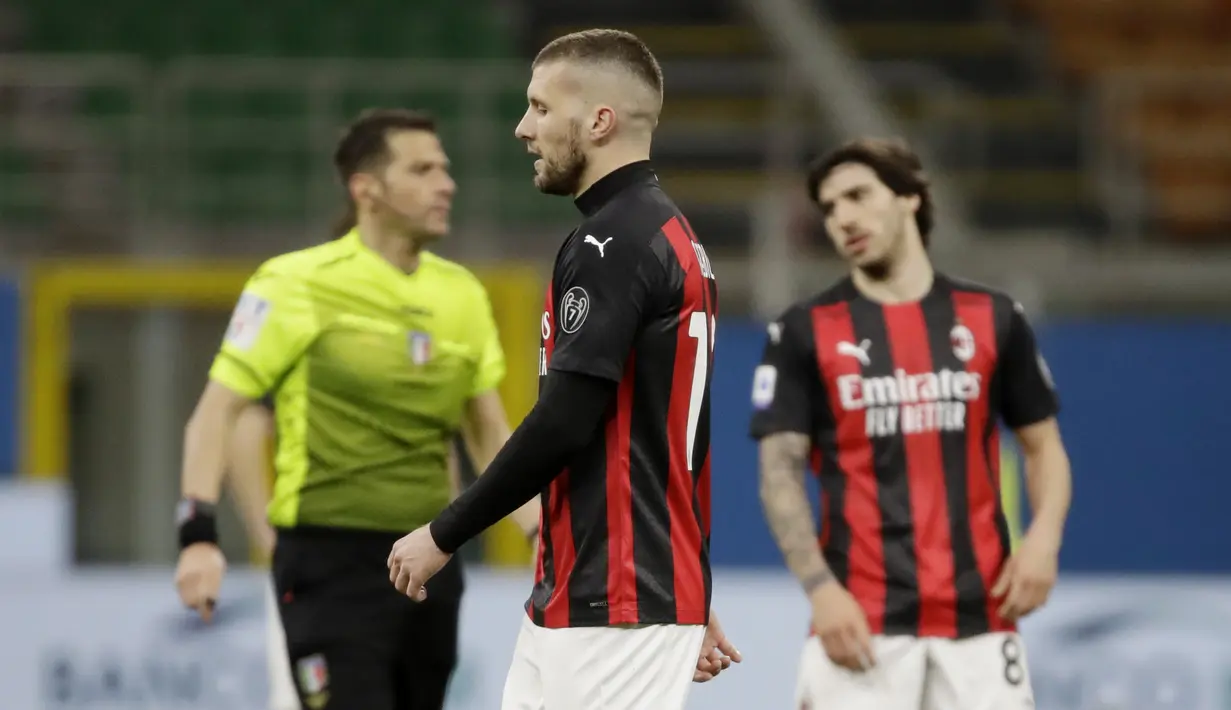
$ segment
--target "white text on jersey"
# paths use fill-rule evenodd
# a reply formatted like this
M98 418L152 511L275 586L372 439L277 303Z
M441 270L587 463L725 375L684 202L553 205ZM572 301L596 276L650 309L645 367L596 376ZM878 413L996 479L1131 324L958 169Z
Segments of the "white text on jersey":
M714 273L713 274L711 263L703 246L696 242L692 242L692 246L701 269L703 277L712 280L716 280Z
M981 374L946 369L919 374L908 374L902 369L897 369L893 376L865 377L855 374L839 376L836 380L841 408L849 413L866 409L866 432L869 437L891 436L898 433L913 434L941 431L964 431L966 426L967 403L975 401L981 396Z

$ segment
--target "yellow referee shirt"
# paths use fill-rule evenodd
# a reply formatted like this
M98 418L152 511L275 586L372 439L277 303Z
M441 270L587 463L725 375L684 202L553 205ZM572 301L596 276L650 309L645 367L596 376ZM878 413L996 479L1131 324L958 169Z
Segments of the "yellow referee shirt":
M270 522L277 527L308 525L392 531L408 531L432 520L451 497L445 454L469 398L496 388L505 374L505 362L488 298L478 279L460 265L423 251L417 271L407 275L368 248L354 232L334 242L277 257L263 264L246 284L210 373L212 379L243 396L258 399L273 391L278 433L274 493L269 509Z

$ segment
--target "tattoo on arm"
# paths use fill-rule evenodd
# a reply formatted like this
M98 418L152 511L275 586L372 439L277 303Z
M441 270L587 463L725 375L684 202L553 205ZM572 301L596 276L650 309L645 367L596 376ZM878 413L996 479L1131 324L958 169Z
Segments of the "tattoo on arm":
M793 433L781 433L765 437L760 444L760 496L767 521L788 566L808 594L818 587L834 579L833 573L826 564L816 538L815 521L805 485L804 471L811 444L808 435Z

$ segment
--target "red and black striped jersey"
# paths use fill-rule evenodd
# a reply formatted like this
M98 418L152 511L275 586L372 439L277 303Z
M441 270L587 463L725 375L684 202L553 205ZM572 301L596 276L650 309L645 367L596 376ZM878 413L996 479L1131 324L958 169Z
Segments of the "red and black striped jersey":
M685 218L661 188L648 162L624 166L593 185L576 202L586 218L568 238L557 256L541 326L540 376L554 370L598 377L617 383L617 396L592 439L542 493L543 513L535 588L526 606L534 623L548 627L707 623L711 589L709 556L710 510L710 397L718 291L708 258Z
M822 487L821 543L827 562L864 609L874 633L957 638L1014 628L1000 616L989 593L1010 551L1008 528L1000 497L998 422L1016 429L1054 417L1059 407L1051 378L1020 305L1004 294L937 274L930 292L919 302L883 305L863 297L849 278L814 299L794 306L771 325L763 359L754 376L752 433L755 439L782 432L808 433L814 445L813 463Z

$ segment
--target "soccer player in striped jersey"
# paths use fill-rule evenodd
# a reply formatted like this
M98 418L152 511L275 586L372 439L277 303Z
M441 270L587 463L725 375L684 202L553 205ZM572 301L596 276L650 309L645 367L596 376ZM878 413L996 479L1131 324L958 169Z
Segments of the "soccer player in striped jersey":
M1045 602L1057 576L1057 558L1071 493L1070 466L1056 420L1059 401L1023 309L1007 295L935 272L927 252L933 217L930 195L918 158L902 143L865 139L844 145L811 166L807 184L837 251L851 266L849 278L794 306L769 326L763 360L754 373L752 435L760 441L761 497L772 533L811 602L814 635L804 644L796 693L800 707L851 710L980 710L1033 707L1025 654L1015 623ZM1006 518L1000 502L998 424L1012 429L1023 450L1033 521L1016 552L1011 552ZM822 521L818 543L802 476L809 462L820 477Z
M536 58L527 94L529 106L515 132L535 155L535 184L543 193L573 196L583 223L566 238L557 256L541 324L540 399L483 476L430 524L400 540L389 555L390 576L399 590L423 599L422 586L461 544L541 492L543 515L537 573L505 687L502 707L507 710L683 710L692 681L706 681L738 658L710 611L710 401L718 288L706 253L679 210L660 186L648 158L662 100L662 69L644 44L630 33L593 30L564 36L548 44Z

